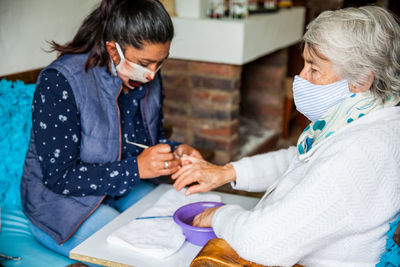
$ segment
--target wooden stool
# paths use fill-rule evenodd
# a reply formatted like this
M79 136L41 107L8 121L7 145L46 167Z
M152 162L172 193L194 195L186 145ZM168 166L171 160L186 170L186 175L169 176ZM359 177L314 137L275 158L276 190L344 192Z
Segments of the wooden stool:
M224 239L219 238L215 238L210 240L202 249L191 263L190 267L238 267L242 266L251 267L268 267L263 265L257 264L246 260L240 257L229 245ZM297 264L292 267L303 267Z
M398 246L400 246L400 222L397 226L397 227L394 234L393 239Z

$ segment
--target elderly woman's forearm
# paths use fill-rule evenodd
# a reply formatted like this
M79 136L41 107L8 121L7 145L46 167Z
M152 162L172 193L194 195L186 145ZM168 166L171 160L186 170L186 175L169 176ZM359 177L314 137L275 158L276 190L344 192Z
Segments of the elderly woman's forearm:
M235 169L232 164L228 163L222 167L224 170L224 174L222 178L224 178L223 183L224 181L224 185L225 184L233 182L237 181L236 180L236 173Z
M236 178L235 183L231 185L238 190L243 190L251 192L259 192L266 191L270 185L274 183L284 172L286 172L290 164L297 154L297 151L295 147L290 147L287 149L281 149L281 150L244 158L230 164L234 167L236 174Z

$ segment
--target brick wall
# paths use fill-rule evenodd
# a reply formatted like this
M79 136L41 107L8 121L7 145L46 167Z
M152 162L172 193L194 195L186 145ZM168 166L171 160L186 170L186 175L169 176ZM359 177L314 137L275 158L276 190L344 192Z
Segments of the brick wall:
M164 103L164 111L165 117L173 126L173 134L171 139L178 141L187 143L199 148L210 149L214 151L214 162L222 164L232 159L237 150L240 89L242 67L234 65L209 63L169 59L164 64L162 70L163 81L166 97Z
M274 53L247 64L243 67L243 85L241 91L242 96L241 103L241 114L255 118L258 119L257 120L264 128L278 132L282 131L281 130L284 99L285 92L283 86L283 81L287 73L288 53L288 49L283 49Z
M286 74L287 50L281 50L269 56L264 57L254 62L242 66L169 59L164 64L162 70L163 81L166 97L164 103L164 116L173 126L173 133L171 139L189 144L199 148L214 150L214 163L223 164L233 159L237 153L239 138L238 134L239 116L242 112L256 117L265 128L280 131L280 127L283 105L283 95L282 82Z

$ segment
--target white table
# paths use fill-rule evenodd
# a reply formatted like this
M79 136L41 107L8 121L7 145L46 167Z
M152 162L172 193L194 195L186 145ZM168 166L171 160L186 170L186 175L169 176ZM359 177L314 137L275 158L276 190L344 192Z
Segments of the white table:
M157 201L160 196L173 186L162 184L155 189L120 215L76 247L70 253L70 258L74 259L98 264L108 266L126 266L149 267L159 266L168 267L187 267L202 248L186 241L182 247L174 254L169 257L163 259L159 259L143 255L132 251L128 249L113 246L107 243L106 239L113 231L128 223L153 205ZM223 202L230 204L236 204L248 209L250 209L255 206L259 199L255 198L216 192L212 192L221 196Z

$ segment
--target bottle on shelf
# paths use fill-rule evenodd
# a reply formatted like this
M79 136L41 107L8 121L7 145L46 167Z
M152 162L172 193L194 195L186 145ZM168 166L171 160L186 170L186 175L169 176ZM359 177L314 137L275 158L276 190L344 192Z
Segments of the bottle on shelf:
M224 17L226 13L226 8L225 1L223 0L209 0L209 7L207 10L207 16L211 18L215 18L218 19Z
M242 19L248 17L248 0L230 0L229 10L230 16L231 17L235 19Z
M248 4L248 8L249 12L254 12L258 11L260 6L259 5L259 0L249 0Z
M264 0L264 9L268 11L273 11L277 10L278 6L277 4L277 0Z

